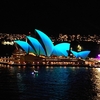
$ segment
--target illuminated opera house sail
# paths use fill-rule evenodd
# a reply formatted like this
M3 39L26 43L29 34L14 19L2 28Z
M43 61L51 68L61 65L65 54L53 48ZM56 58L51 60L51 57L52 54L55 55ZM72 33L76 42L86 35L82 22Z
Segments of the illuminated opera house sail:
M65 41L65 43L61 43L54 45L50 38L43 32L37 29L35 29L35 31L38 35L40 38L40 40L37 39L33 37L29 36L25 37L30 41L28 42L20 40L13 41L16 43L27 53L33 53L38 56L41 55L47 56L48 57L53 55L56 56L63 56L67 57L68 56L68 52L70 49L70 43L66 43ZM83 51L79 52L73 51L71 49L71 52L76 58L81 57L81 58L85 58L89 55L90 51Z
M77 52L75 51L71 51L76 58L82 57L80 58L85 58L89 55L90 51L83 51Z

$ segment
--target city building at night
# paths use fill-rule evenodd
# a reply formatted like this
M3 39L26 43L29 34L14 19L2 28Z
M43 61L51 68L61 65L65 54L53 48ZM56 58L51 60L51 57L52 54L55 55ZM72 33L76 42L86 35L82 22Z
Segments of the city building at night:
M67 42L63 42L55 44L53 43L52 39L51 39L43 32L37 29L35 29L35 32L38 37L39 38L34 37L30 35L26 36L27 37L23 40L16 40L15 39L14 44L16 48L16 50L10 58L1 58L1 62L5 61L5 59L7 64L22 65L30 64L33 65L94 65L95 62L94 61L90 59L86 59L90 53L92 51L88 50L85 50L83 51L80 49L76 51L71 49L70 44L71 46L71 44ZM80 48L80 45L79 46Z
M39 30L35 29L36 33L38 34L40 38L39 40L35 38L30 36L26 36L27 40L27 41L18 40L14 41L14 42L20 46L27 54L30 53L32 53L36 55L37 56L38 56L42 55L47 57L54 56L61 56L68 57L68 52L70 49L70 43L67 43L65 42L54 45L52 41L46 34ZM85 58L89 55L90 51L82 51L78 52L74 51L71 50L71 53L77 58L82 57L80 58Z
M56 45L55 46L51 40L46 34L39 30L35 29L35 30L40 37L41 40L40 41L30 36L25 37L29 40L29 42L27 41L28 42L19 40L13 41L16 43L27 53L35 53L33 54L40 56L38 55L43 55L48 57L52 55L59 56L66 56L67 57L68 56L68 52L66 51L69 51L70 47L70 43L61 43Z

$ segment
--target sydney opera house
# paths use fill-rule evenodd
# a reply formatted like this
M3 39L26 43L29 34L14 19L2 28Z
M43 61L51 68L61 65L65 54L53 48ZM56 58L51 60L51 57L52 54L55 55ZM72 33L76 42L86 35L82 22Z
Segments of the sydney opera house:
M43 32L37 29L35 29L36 34L39 36L39 39L37 39L31 36L27 36L26 39L27 37L27 41L18 40L14 41L18 46L19 47L24 51L25 51L26 55L33 54L35 59L37 57L38 57L42 58L40 57L50 58L54 56L57 57L63 57L67 58L69 55L69 50L75 58L83 58L83 59L87 58L90 52L89 50L85 51L81 51L79 52L71 50L70 49L70 43L65 43L67 42L61 43L54 45L51 39Z

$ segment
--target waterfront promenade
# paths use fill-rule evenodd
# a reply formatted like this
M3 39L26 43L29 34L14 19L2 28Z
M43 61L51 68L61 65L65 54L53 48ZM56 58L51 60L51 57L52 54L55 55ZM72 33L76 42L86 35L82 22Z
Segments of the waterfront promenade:
M77 59L65 59L61 61L57 61L53 60L55 61L50 61L46 60L41 62L37 61L33 62L34 63L29 63L23 62L23 63L19 61L20 62L16 62L15 63L14 58L10 57L5 58L7 57L1 57L0 60L0 64L2 65L17 66L63 66L72 67L70 66L75 67L91 67L96 68L100 67L100 64L95 61L96 60L92 61L87 60L85 61L86 60L81 60L81 62Z

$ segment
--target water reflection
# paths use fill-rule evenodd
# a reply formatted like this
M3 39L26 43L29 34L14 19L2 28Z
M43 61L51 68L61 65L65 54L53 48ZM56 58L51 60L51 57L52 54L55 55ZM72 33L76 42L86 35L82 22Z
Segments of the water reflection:
M1 94L5 93L6 97L8 92L12 94L12 97L8 96L8 98L13 99L11 98L17 98L20 100L28 100L32 99L45 100L100 100L100 68L96 68L76 67L70 67L62 66L56 67L52 66L40 67L41 66L28 67L22 66L24 67L10 67L10 65L8 69L8 67L0 67L0 92ZM38 73L34 73L34 69L36 71L38 71ZM2 95L1 95L0 97L2 97ZM6 91L7 89L7 92ZM13 96L14 94L14 97Z
M97 94L96 99L99 100L100 100L100 68L97 68L93 69L94 74L93 72L93 75L92 80L94 84L96 93Z

